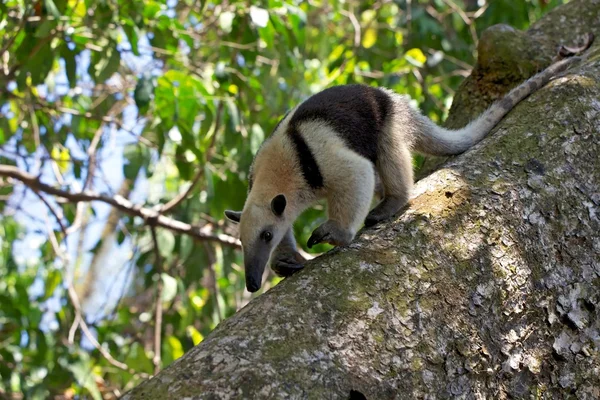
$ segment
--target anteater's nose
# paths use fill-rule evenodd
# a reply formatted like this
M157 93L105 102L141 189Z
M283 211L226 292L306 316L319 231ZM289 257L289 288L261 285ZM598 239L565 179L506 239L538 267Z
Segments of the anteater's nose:
M252 293L257 291L259 290L261 286L261 282L256 280L252 277L247 275L246 280L246 287L248 291Z

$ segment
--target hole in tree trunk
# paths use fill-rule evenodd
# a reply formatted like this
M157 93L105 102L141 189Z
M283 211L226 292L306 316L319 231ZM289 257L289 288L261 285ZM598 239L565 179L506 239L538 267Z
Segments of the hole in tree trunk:
M362 393L360 391L354 390L352 390L350 391L349 400L367 400L366 396Z

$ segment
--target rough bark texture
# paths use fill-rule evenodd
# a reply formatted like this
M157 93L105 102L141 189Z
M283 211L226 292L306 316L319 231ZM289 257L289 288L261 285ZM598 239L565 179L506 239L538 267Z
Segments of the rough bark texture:
M401 217L365 231L348 247L335 250L311 262L306 269L276 286L220 325L203 342L157 376L128 393L124 399L204 398L209 399L276 398L306 399L491 398L600 398L600 47L597 42L581 65L536 93L513 110L489 138L417 184L411 207ZM591 30L600 37L600 0L581 0L561 6L532 28L536 35L573 39L575 33ZM548 44L539 60L549 61L556 46ZM512 38L515 32L496 28L494 35L506 32ZM494 46L479 46L494 54Z

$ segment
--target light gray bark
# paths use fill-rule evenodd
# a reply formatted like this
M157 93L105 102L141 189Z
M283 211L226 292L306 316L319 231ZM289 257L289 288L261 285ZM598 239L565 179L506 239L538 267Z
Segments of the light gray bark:
M363 232L352 245L323 255L219 325L202 343L155 377L126 394L125 399L164 399L169 398L236 399L249 398L340 399L356 398L379 399L420 398L600 398L600 46L597 41L582 64L528 98L507 116L492 136L418 183L410 209L398 218ZM558 8L531 29L539 39L545 31L553 38L546 43L561 43L558 31L569 44L576 37L571 33L591 31L600 37L600 0L579 0ZM537 48L549 62L555 47ZM493 52L493 42L479 46ZM462 86L468 92L473 80Z

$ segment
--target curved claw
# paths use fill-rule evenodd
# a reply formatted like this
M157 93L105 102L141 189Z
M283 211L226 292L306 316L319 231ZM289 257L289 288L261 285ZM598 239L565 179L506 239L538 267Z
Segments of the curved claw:
M316 231L318 230L318 229L313 232L307 243L307 247L310 248L315 245L323 242L329 237L329 233L322 234Z
M280 259L275 262L271 267L274 272L278 275L282 277L287 277L292 275L298 271L304 268L304 265L300 264L296 260L286 259Z
M364 222L364 224L366 227L370 227L375 225L379 223L382 220L380 219L370 215L368 215Z

